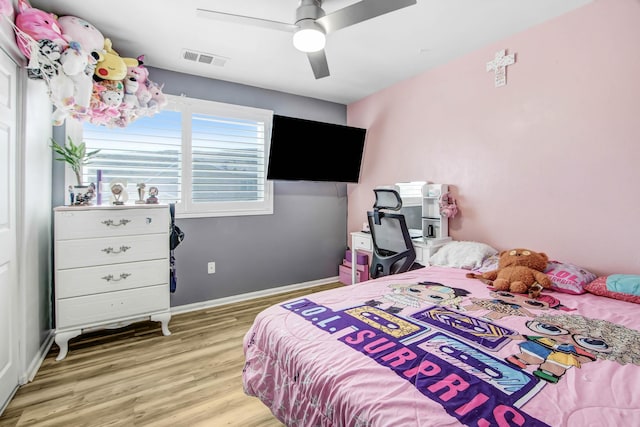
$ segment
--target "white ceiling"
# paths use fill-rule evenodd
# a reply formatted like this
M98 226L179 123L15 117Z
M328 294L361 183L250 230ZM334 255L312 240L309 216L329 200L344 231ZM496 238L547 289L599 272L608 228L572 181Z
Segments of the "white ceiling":
M126 0L94 1L62 0L30 0L32 6L61 16L72 15L85 19L112 40L114 49L122 56L133 57L144 54L146 64L154 67L296 94L346 104L356 101L391 85L586 4L594 0L418 0L417 4L340 30L328 35L325 49L331 76L315 80L306 56L293 47L289 33L239 24L221 22L197 16L196 9L200 8L261 18L293 24L298 0L164 0L146 1ZM183 49L220 56L224 59L224 66L204 64L183 59ZM357 0L326 0L322 6L328 14Z

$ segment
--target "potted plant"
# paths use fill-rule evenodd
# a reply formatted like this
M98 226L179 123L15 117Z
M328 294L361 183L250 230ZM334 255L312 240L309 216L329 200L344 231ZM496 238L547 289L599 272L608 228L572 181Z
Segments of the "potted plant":
M98 154L100 150L96 150L88 152L86 150L86 144L83 142L76 145L73 141L71 137L68 137L68 144L61 146L52 138L51 148L60 156L56 160L65 162L70 166L76 177L77 183L72 193L72 204L89 204L92 198L93 192L91 186L84 185L82 177L82 168L89 163L90 160Z

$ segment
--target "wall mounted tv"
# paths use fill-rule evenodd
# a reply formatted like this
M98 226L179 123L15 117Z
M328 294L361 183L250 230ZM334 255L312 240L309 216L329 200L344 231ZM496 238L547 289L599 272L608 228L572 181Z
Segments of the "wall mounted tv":
M267 172L267 179L273 180L324 181L358 183L366 134L366 129L282 116L274 114L268 167Z

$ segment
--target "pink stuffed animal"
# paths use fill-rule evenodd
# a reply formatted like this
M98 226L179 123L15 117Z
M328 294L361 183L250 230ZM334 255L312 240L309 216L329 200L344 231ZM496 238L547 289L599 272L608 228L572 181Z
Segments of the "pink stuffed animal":
M152 95L148 88L146 84L140 84L136 93L140 107L144 109L147 109Z
M1 15L8 17L13 23L14 19L14 11L11 0L0 0L0 15Z
M104 46L104 36L97 28L90 23L80 18L73 16L60 16L58 20L61 30L62 37L66 40L67 43L74 42L78 43L80 49L90 55L95 52L101 52Z
M143 66L144 62L144 55L137 56L138 65L134 66L127 66L127 72L126 77L134 77L139 84L145 84L148 78L149 73L147 68Z
M166 106L168 102L166 97L162 91L162 86L159 85L149 80L148 81L149 85L148 88L151 95L151 99L148 104L149 109L152 114L159 112L162 108Z
M127 71L126 78L135 78L138 84L134 93L137 99L137 103L140 108L146 108L152 96L147 86L148 84L148 77L149 73L147 68L144 65L144 55L137 56L138 65L134 66L128 66Z
M27 0L18 0L18 13L15 19L15 25L19 31L16 31L16 40L19 48L26 58L31 58L31 54L32 50L38 51L37 42L44 39L50 40L62 47L68 45L63 38L61 29L55 15L32 7Z
M102 57L103 48L105 39L102 33L94 26L90 23L76 16L67 15L58 18L62 33L62 36L69 44L76 43L77 48L87 56L88 64L84 73L92 78L93 76L97 61Z
M88 112L89 121L93 124L98 125L108 125L114 118L119 117L119 112L117 106L107 104L104 100L109 101L113 96L113 100L117 101L118 96L117 92L117 88L110 88L106 86L112 82L94 82L92 95L90 105Z

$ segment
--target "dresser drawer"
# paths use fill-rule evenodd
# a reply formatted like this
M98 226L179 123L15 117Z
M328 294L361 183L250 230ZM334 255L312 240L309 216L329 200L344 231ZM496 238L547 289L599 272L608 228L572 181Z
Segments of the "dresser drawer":
M56 277L56 298L64 298L130 289L155 285L165 284L169 282L169 264L167 259L117 264L94 267L67 269L58 271Z
M373 251L372 240L371 236L370 235L364 236L355 235L354 237L353 235L353 245L355 250Z
M73 209L59 210L55 212L55 235L57 240L78 239L127 235L164 233L168 232L170 221L168 207L142 208L117 209L109 208L87 210Z
M56 242L56 266L58 270L63 269L131 262L158 259L165 259L169 257L169 235L165 234L126 236L109 238L64 240Z
M128 317L150 314L156 312L169 310L169 295L168 284L156 286L107 293L57 300L57 322L56 326L58 329L76 326L87 327L97 323L112 320L116 321Z

